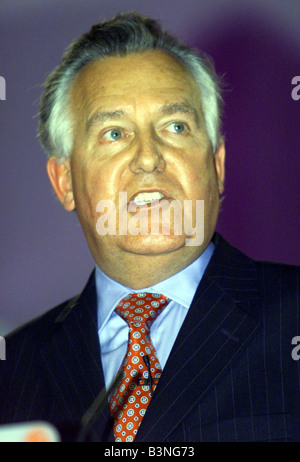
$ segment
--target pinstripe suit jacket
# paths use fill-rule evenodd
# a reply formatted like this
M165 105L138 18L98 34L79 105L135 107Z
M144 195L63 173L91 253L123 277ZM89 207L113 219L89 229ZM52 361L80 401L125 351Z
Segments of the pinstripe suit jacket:
M183 325L179 333L152 400L143 420L135 441L161 442L230 441L300 441L300 417L299 362L292 358L292 338L300 334L299 298L299 268L293 266L255 262L227 244L217 233L215 237L216 250L200 284ZM0 423L17 422L40 419L52 422L59 430L64 441L74 441L81 417L104 385L97 329L95 280L93 274L82 294L74 301L64 303L16 332L7 339L6 361L0 361ZM113 441L108 405L89 434L90 441Z

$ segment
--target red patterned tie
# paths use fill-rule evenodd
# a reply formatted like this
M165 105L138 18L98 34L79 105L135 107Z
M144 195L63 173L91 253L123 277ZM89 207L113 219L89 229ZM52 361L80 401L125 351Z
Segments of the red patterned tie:
M129 332L128 347L122 367L123 371L121 382L113 394L110 400L110 411L114 419L114 429L115 441L122 442L132 442L136 436L137 432L157 384L161 373L161 367L157 358L155 350L150 338L150 328L153 322L163 309L171 301L163 295L152 293L138 293L131 294L122 299L115 311L129 324ZM149 368L151 372L151 376L149 378Z

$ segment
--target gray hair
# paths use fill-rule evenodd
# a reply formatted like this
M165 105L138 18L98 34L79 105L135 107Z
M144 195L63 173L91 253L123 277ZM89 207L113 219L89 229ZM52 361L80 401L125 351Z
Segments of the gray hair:
M71 44L64 54L61 62L54 71L50 73L44 85L44 92L41 99L39 118L38 135L42 145L48 155L55 155L59 161L63 161L71 155L73 145L72 116L69 104L69 100L72 84L77 72L93 60L104 59L110 56L121 56L151 50L162 50L174 56L180 61L196 80L200 88L202 107L207 133L215 153L220 141L222 101L219 79L210 60L204 55L200 57L199 52L182 43L162 29L158 22L150 18L133 13L118 14L114 19L94 25L88 33L84 34Z

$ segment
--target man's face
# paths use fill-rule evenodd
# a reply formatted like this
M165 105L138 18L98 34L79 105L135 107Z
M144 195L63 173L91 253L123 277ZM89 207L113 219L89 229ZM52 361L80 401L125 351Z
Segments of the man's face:
M71 107L74 118L74 147L71 157L65 164L68 175L60 184L68 183L68 193L63 202L66 209L71 210L75 205L78 216L95 260L101 268L101 260L125 253L144 255L159 255L175 252L185 255L186 234L176 235L174 230L176 216L171 213L170 234L160 232L153 236L149 227L147 234L134 236L131 232L101 235L97 232L97 222L100 216L98 204L105 199L116 205L116 222L119 223L120 215L126 214L127 224L138 213L149 218L155 207L159 207L158 199L165 200L166 209L173 200L179 201L184 211L184 201L192 199L194 215L196 200L204 200L204 240L195 253L201 254L209 242L215 229L219 206L219 193L222 192L224 175L224 153L223 144L214 156L205 128L201 106L200 91L195 81L177 60L164 52L156 51L122 57L113 57L93 62L80 71L73 84L71 96ZM128 194L126 206L120 203L120 192ZM158 221L164 220L159 213ZM128 203L133 207L128 212ZM153 203L143 203L153 199Z

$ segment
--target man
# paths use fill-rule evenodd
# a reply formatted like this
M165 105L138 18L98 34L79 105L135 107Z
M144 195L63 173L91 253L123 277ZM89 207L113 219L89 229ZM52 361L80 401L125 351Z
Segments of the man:
M215 231L225 176L225 147L220 131L221 96L215 71L191 50L161 30L156 21L133 14L125 14L93 27L89 33L79 38L66 53L61 64L48 78L41 104L39 134L48 156L47 171L57 197L67 211L76 211L97 266L82 294L52 310L7 338L7 360L1 362L0 423L46 420L57 427L64 441L76 441L79 434L86 441L142 441L173 442L204 441L299 441L300 437L299 365L291 343L299 330L299 269L294 267L255 262L231 247ZM102 389L107 390L98 416L82 436L81 419Z

